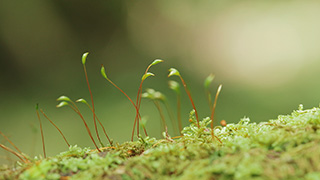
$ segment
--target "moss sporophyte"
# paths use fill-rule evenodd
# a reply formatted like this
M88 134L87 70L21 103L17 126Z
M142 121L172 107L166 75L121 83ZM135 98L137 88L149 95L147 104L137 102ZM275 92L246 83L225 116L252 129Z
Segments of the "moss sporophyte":
M36 113L39 122L41 133L43 155L32 158L25 154L4 134L0 130L0 134L15 150L3 144L0 147L18 158L13 166L3 165L0 169L0 179L147 179L279 179L320 179L320 108L304 110L302 105L290 115L281 115L276 119L258 123L250 122L249 118L243 118L237 123L228 123L224 120L220 121L221 126L213 126L215 110L222 85L219 85L215 96L211 96L210 86L215 76L210 75L205 79L204 84L205 93L211 113L210 117L199 119L195 104L188 86L178 70L173 68L169 69L169 76L177 76L181 81L191 103L192 109L189 115L189 126L182 127L181 111L180 86L178 82L169 80L169 88L175 91L177 96L176 103L176 108L169 107L168 100L164 94L154 89L146 89L144 93L141 86L146 79L154 74L149 72L149 68L163 61L155 60L149 65L142 76L135 102L107 76L104 65L101 69L101 76L127 97L135 110L136 114L133 119L133 129L130 140L121 144L112 141L95 111L93 96L85 66L88 52L81 57L91 101L91 105L83 98L74 101L66 96L59 96L57 107L68 106L80 117L93 144L96 149L83 148L70 144L62 132L37 104ZM158 139L148 136L146 127L140 113L141 97L151 100L159 112L162 126L161 131L164 139ZM39 112L56 128L64 140L69 150L52 157L47 157L45 150L45 133L42 128L41 117ZM76 103L83 103L91 110L96 137L92 133L85 119ZM98 130L99 124L108 142L104 146ZM166 112L171 121L167 123L165 116ZM144 135L139 134L140 127L144 130ZM168 126L172 126L173 132L168 132ZM137 140L132 141L136 132ZM172 138L170 134L180 135Z

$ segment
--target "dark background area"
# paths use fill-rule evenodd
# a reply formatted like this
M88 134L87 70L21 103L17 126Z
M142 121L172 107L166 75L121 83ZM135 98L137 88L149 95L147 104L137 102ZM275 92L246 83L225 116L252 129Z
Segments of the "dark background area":
M217 75L210 89L215 93L219 84L223 84L216 111L216 124L224 118L230 124L245 116L256 122L277 118L278 114L288 114L302 103L307 108L318 106L320 101L319 69L320 49L320 3L316 1L191 1L126 1L112 0L76 1L12 1L6 0L0 2L0 131L4 133L25 153L33 156L41 154L41 141L39 127L34 104L38 103L48 116L59 126L71 143L84 147L94 147L79 117L68 108L57 109L55 99L61 95L66 95L75 100L81 97L90 100L81 61L81 57L84 52L90 51L86 64L95 102L96 111L111 137L118 143L130 140L135 111L130 102L118 91L104 80L100 74L100 65L104 63L109 77L135 100L141 77L149 63L158 58L166 61L150 69L156 76L147 79L142 89L153 88L162 92L168 97L171 107L175 110L176 96L167 86L167 70L171 67L178 68L190 88L201 118L210 115L203 87L203 80L211 73ZM46 145L49 156L68 149L55 128L43 117L43 122ZM147 128L151 136L160 138L160 117L152 102L143 99L140 114L148 119ZM188 114L192 107L185 92L182 91L182 108L183 126L188 124ZM14 162L15 157L0 149L0 163ZM85 106L79 106L93 131L92 115ZM0 137L0 143L10 146L4 139ZM169 133L174 134L169 126ZM175 77L169 79L180 80Z

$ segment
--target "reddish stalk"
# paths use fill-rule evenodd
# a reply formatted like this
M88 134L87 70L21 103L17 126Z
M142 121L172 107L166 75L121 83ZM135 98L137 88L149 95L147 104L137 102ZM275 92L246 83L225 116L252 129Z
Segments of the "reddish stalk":
M137 110L136 117L134 123L132 136L131 141L133 141L133 138L135 126L137 123L137 135L139 138L139 122L140 118L138 117L140 113L139 114L141 99L142 89L142 85L144 81L144 79L142 79L140 84L139 87L137 95L136 104ZM151 66L150 64L146 70L144 75L146 74Z
M43 148L44 158L46 158L46 156L45 145L43 132L42 125L39 113L38 108L38 103L36 106L36 111L40 126L41 135Z
M121 89L116 85L109 79L109 82L114 86L126 96L135 108L136 110L136 114L138 114L138 119L141 119L141 115L140 115L138 107L137 107L129 96ZM145 135L148 136L147 132L145 128L146 127L143 127ZM133 141L134 131L135 128L134 128L133 128L132 136L131 141ZM136 121L134 121L134 126L135 127Z
M199 120L198 115L198 113L196 109L195 105L191 96L191 94L184 80L180 74L180 73L177 69L173 68L171 68L169 69L169 73L168 77L175 75L175 76L179 76L180 79L183 85L188 96L190 100L192 105L195 112L195 114L197 121L198 128L200 128Z
M101 69L101 73L104 78L108 81L115 87L123 94L125 95L132 104L136 110L136 114L137 114L139 119L141 119L141 118L138 107L136 105L128 95L120 88L108 78L105 72L105 69L103 65L102 65ZM134 127L133 129L131 141L133 141L134 131L136 123L136 119L134 122ZM147 133L145 127L143 127L146 137L147 136L149 135Z
M194 110L195 110L195 114L197 122L198 128L200 128L198 113L195 106L194 102L191 96L191 94L188 88L187 87L187 86L183 78L181 77L183 76L179 76L185 89L188 96L190 100Z
M70 105L69 105L80 117L82 119L85 126L90 137L96 148L99 152L101 152L94 139L93 138L93 137L89 128L84 118L75 104L73 102L71 103L75 106L73 107Z
M98 118L96 115L96 117L101 127L102 128L105 135L108 140L109 144L112 146L113 143L112 142L107 134L105 129L101 122Z
M148 76L147 77L148 73L148 72L151 66L155 65L161 62L163 62L163 60L155 59L157 60L155 60L150 64L149 65L146 70L143 76L140 84L139 87L137 95L136 102L137 111L134 123L132 135L131 141L133 141L133 138L135 126L137 123L137 135L139 138L139 120L141 120L141 118L139 118L139 113L141 102L142 86L142 85L144 81ZM144 130L147 137L147 134L145 128L144 129ZM153 76L153 74L148 74L151 75Z
M86 66L85 67L86 58L88 54L88 52L86 53L84 53L82 57L82 62L84 70L86 80L90 95L92 106L93 117L95 129L97 137L101 145L103 146L102 141L101 141L97 127L96 120L95 109L94 105L93 96L90 86L87 73Z
M47 115L46 115L42 109L40 109L40 111L47 120L49 120L49 121L59 132L62 136L68 147L70 147L70 145L65 137L62 132L53 122L54 121L51 121Z
M7 138L9 137L5 136L0 130L0 134L13 146L21 155L22 153L12 141Z
M90 130L84 118L80 112L78 108L74 102L67 97L66 96L62 96L57 99L59 101L63 101L59 103L56 107L62 107L67 105L74 111L78 114L83 121L83 122L90 137L96 148L99 152L101 152L93 138ZM68 103L69 102L72 103L72 105L71 105ZM66 101L67 101L69 101L67 102Z
M215 110L217 102L218 97L220 93L222 86L223 85L219 85L218 89L217 90L213 106L211 116L211 121L212 119L211 124L211 131L212 139L217 138L217 140L221 143L222 143L220 139L214 135L214 130L213 126L214 118Z
M13 154L21 160L22 162L26 163L30 162L28 160L24 160L24 158L23 160L24 156L20 154L5 146L1 144L0 143L0 147L9 152Z
M141 118L138 107L137 107L129 96L120 88L109 79L109 82L121 92L125 95L135 108L136 110L137 115L138 113L139 119ZM145 130L146 137L147 136L148 136L146 132Z
M112 143L108 135L107 134L105 129L101 122L98 118L96 114L95 117L98 121L101 127L102 128L105 135L108 140L109 144L112 145ZM81 99L85 101L84 102L89 108L92 112L92 113L96 113L94 112L93 111L93 110L89 104L83 99ZM75 102L80 102L80 100L78 100Z
M0 134L14 147L26 161L29 161L26 156L24 156L22 152L9 138L4 134L0 131Z

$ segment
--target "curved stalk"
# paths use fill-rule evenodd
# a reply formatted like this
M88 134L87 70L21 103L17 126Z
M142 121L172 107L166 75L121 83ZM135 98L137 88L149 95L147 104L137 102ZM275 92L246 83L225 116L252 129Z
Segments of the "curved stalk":
M38 109L38 103L36 106L36 111L40 126L41 136L42 140L43 150L44 158L46 158L45 144L43 131L42 126L42 125Z
M62 136L68 147L70 147L70 145L65 137L62 132L55 124L54 122L53 124L53 120L52 122L47 115L46 115L42 109L40 109L40 111L47 120L49 120L49 121L59 132Z
M220 143L222 143L220 139L214 135L214 130L213 126L214 118L215 110L217 102L218 97L220 93L222 86L223 85L219 85L219 86L216 93L215 99L213 105L211 116L211 131L212 139L217 138Z
M102 146L103 146L102 141L101 141L97 127L95 113L95 109L94 105L93 96L90 86L89 82L86 68L85 63L86 63L86 59L89 53L87 52L88 53L84 53L82 57L82 62L84 71L87 84L89 92L92 105L93 118L96 134L99 141Z

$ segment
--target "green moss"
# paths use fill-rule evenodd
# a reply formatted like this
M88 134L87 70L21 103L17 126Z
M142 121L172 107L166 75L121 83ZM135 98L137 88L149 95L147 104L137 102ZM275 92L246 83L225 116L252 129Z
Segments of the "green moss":
M200 123L199 129L192 111L190 114L191 124L182 130L183 136L173 139L164 132L164 139L157 140L153 138L147 137L134 142L127 142L103 149L101 153L94 150L72 146L69 151L63 152L56 156L45 159L35 160L31 164L17 165L16 169L4 171L0 174L0 178L41 179L59 179L63 177L71 179L241 179L307 179L311 180L320 178L320 130L320 108L315 108L304 111L301 105L298 110L294 111L291 115L280 115L277 119L259 123L251 123L249 118L243 118L236 124L229 124L225 127L216 126L214 133L220 139L222 143L212 138L210 130L206 127L211 123L210 118L204 118Z

